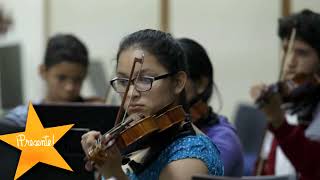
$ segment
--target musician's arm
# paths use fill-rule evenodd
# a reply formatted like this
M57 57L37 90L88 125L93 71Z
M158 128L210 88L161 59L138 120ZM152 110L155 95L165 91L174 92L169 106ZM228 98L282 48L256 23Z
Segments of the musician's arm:
M192 176L196 174L208 174L208 169L206 165L201 160L197 159L193 159L189 158L191 159L184 159L176 161L174 161L167 165L161 172L159 179L162 180L186 180L191 179Z
M280 146L288 158L292 163L297 170L299 172L303 175L315 175L317 172L320 179L320 143L306 138L305 133L305 127L301 126L294 126L290 125L285 121L280 127L276 128L270 127L270 130L274 133L275 137L279 143Z

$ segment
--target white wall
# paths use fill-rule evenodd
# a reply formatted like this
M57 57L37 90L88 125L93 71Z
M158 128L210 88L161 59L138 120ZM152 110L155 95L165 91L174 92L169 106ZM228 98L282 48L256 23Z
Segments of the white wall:
M318 0L291 0L292 2L292 12L297 12L302 10L303 9L307 8L313 11L320 13L320 1Z
M107 70L113 69L110 62L115 59L118 46L122 37L137 30L148 28L158 29L159 25L159 15L158 0L141 0L137 1L127 0L107 1L95 0L82 0L80 4L78 0L50 0L50 7L49 19L50 23L49 34L52 35L61 32L73 33L85 42L89 49L91 55L91 59L101 61ZM88 82L85 82L84 87L83 94L87 95L92 93Z
M264 82L271 83L276 80L278 72L278 62L279 42L276 35L277 20L280 15L280 0L269 1L261 0L203 0L199 1L189 0L171 0L171 31L175 37L190 37L197 40L207 48L215 69L215 78L222 95L224 104L221 113L231 118L239 102L251 103L248 92L251 85L256 82ZM42 83L37 72L37 67L42 61L46 35L52 35L59 32L70 32L80 37L87 45L91 53L91 59L100 61L106 69L110 68L121 38L125 35L139 29L148 28L159 29L160 17L159 19L160 0L142 0L138 1L126 0L109 1L93 0L49 0L30 0L26 1L12 0L1 0L1 4L13 15L15 21L12 31L0 39L2 45L13 43L21 43L23 54L23 74L25 101L42 97L43 92ZM292 0L292 7L295 12L307 7L320 12L320 0ZM91 95L92 91L86 82L83 93ZM44 7L48 2L48 10ZM217 101L213 100L212 104Z
M276 35L276 20L280 13L280 5L277 0L273 2L267 1L245 0L240 2L233 0L226 1L220 0L204 0L197 2L190 0L175 0L171 2L171 32L177 37L187 36L199 40L207 49L212 58L216 73L216 80L222 94L224 103L222 113L230 117L239 102L250 102L248 91L249 87L256 81L265 81L270 82L274 81L277 75L278 51L278 45ZM50 0L50 6L49 19L50 23L49 34L52 35L58 32L72 32L79 36L88 46L92 55L92 59L98 59L105 63L106 68L114 57L121 37L136 30L144 28L159 28L159 6L160 0L151 0L135 1L127 0L113 1L85 0L80 3L76 0ZM85 86L85 93L90 93L88 86Z
M234 0L218 0L214 1L210 0L195 1L191 0L174 0L172 3L172 33L178 37L189 37L194 39L201 43L207 50L211 58L215 72L215 80L222 95L223 101L223 108L221 113L231 118L237 106L240 102L251 103L249 95L249 89L254 83L261 82L271 83L277 78L278 70L278 51L279 45L276 33L277 20L280 13L280 6L279 1L245 0L240 1ZM217 99L211 99L211 104L215 103Z
M0 42L0 46L5 46L9 44L20 44L22 52L22 66L24 98L26 102L37 99L42 93L42 84L40 79L38 75L37 68L42 59L43 49L45 40L44 37L44 1L40 0L30 0L26 1L14 0L1 0L0 4L2 5L6 12L12 16L13 21L13 25L10 30L9 33L1 37Z

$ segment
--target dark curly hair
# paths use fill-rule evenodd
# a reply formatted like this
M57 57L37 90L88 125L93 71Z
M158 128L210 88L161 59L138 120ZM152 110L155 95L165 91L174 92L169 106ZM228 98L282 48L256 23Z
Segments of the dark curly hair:
M294 27L296 30L296 37L301 40L308 44L313 48L315 49L319 58L320 58L320 14L319 14L307 9L305 9L300 12L287 17L284 17L279 19L279 23L278 34L281 39L289 38L292 30Z
M49 39L46 49L44 60L44 65L48 68L49 68L54 65L63 62L68 62L80 64L86 67L88 66L89 60L88 56L88 51L86 47L83 42L81 42L78 38L71 34L57 34Z
M187 72L187 66L184 52L182 48L178 42L171 36L171 34L156 30L148 29L144 29L146 30L141 30L128 35L121 42L118 50L117 57L117 61L121 53L122 52L132 47L142 48L144 50L148 52L157 58L160 63L166 68L167 68L169 72L174 72L183 71Z

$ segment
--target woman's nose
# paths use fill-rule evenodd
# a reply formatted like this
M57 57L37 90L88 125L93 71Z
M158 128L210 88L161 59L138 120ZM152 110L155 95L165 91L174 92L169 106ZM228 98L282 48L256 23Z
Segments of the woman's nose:
M139 95L139 93L136 89L134 85L135 84L132 84L129 86L128 97L132 97L130 96L134 97Z

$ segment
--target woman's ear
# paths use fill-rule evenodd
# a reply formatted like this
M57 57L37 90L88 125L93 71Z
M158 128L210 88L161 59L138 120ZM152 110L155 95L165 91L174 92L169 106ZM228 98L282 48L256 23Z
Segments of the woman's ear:
M187 78L187 74L183 71L179 71L175 76L176 85L175 88L175 94L180 94L184 89L186 84Z
M39 70L39 74L44 81L46 79L47 69L45 65L43 64L41 64L38 69Z

